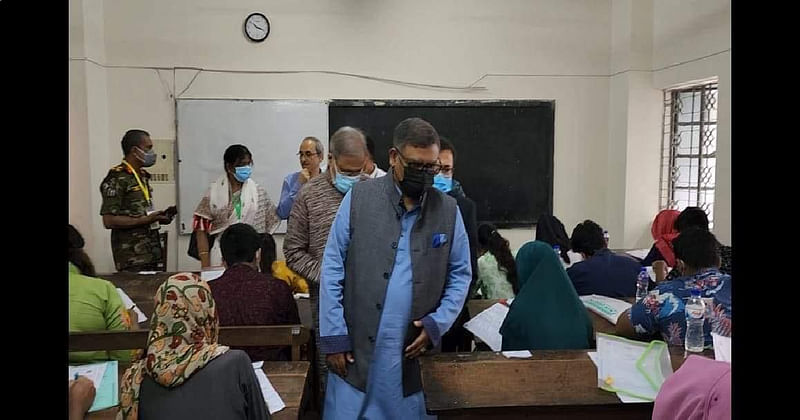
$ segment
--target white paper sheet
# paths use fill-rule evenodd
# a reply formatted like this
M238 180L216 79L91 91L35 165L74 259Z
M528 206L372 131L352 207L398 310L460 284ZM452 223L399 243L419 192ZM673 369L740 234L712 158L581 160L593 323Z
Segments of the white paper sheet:
M650 250L651 249L637 249L639 250L634 250L626 251L627 254L640 259L641 260L642 260L646 257Z
M137 323L142 323L148 319L144 313L139 309L128 295L120 288L116 288L117 291L122 301L125 308L129 310L129 309L134 308L134 312L136 313L137 317Z
M503 351L501 354L507 358L528 358L532 357L532 354L527 350L524 350L520 351Z
M271 415L285 408L285 404L280 396L274 388L262 368L263 366L263 361L261 361L252 363L255 373L260 385L263 397L267 405L268 410Z
M474 317L464 324L464 327L471 332L490 347L494 351L500 351L502 347L502 337L499 331L506 316L510 308L502 304L496 303Z
M617 320L622 313L632 307L632 304L625 301L608 297L593 294L593 295L580 296L580 298L586 307L590 310L596 313L616 326Z
M219 277L224 273L225 269L224 267L209 267L201 271L201 279L207 282L211 281Z
M715 360L729 362L731 362L732 342L730 337L726 337L715 333L711 333L715 354Z
M624 394L620 393L616 393L617 397L619 398L621 402L625 403L648 402L648 400L641 399ZM588 352L587 354L597 368L598 364L599 366L598 352Z
M642 373L636 367L636 363L645 351L648 343L640 343L598 335L597 339L598 371L598 382L612 381L611 386L638 395L654 399L657 394L658 390L653 388ZM624 399L620 397L623 402L634 401L628 398ZM670 354L662 355L662 357L668 358Z
M75 376L77 375L86 377L92 381L96 389L100 389L102 379L106 369L107 363L103 361L102 363L98 363L76 366L69 366L69 380L75 380Z

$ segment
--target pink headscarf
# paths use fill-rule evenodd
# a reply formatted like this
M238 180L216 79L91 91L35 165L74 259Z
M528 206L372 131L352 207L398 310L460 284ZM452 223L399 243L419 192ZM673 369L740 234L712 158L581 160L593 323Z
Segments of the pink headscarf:
M682 366L663 383L660 391L656 397L652 416L653 420L683 419L688 420L719 420L731 418L731 363L718 361L695 355L691 355L685 361Z

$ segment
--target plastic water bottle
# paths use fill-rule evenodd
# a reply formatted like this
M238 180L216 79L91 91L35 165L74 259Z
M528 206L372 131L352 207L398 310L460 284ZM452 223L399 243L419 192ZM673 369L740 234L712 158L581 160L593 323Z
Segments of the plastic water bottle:
M603 236L605 241L606 247L608 247L609 241L609 232L606 230L603 231Z
M700 297L701 294L699 289L692 289L691 296L685 306L685 316L687 324L685 338L685 350L689 352L702 352L704 349L704 332L705 302Z
M553 245L553 250L560 260L561 256L561 253L560 246L558 245Z
M637 302L641 300L648 295L648 289L650 278L647 272L646 268L642 267L637 277L637 281L636 300Z

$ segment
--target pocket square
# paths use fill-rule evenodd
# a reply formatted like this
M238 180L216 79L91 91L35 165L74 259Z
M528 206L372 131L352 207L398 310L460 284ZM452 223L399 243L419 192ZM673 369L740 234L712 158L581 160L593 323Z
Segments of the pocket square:
M447 243L448 239L446 234L443 233L433 234L432 247L434 248L438 248Z

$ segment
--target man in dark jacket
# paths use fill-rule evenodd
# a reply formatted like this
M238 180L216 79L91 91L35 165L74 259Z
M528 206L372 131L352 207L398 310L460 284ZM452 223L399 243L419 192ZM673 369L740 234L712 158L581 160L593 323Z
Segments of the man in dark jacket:
M440 148L439 159L442 166L441 171L434 179L434 187L454 198L455 198L463 219L469 242L470 254L470 260L472 268L472 279L469 291L468 299L473 297L475 290L474 290L478 274L477 262L478 254L476 207L474 201L467 197L460 183L453 178L456 154L455 147L449 139L440 136ZM459 316L452 328L442 337L442 352L471 352L472 334L462 327L469 318L465 304Z

